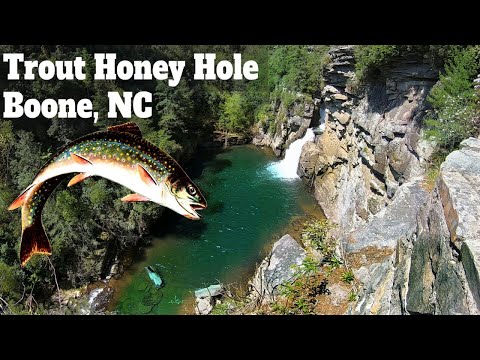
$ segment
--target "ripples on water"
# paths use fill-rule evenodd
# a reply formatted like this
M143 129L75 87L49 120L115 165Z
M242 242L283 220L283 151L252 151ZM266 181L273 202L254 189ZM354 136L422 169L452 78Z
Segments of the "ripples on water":
M271 167L274 156L252 146L238 146L230 149L204 161L197 161L187 172L191 174L199 173L195 180L207 198L208 208L202 212L203 217L202 221L191 221L170 211L160 220L162 224L159 234L145 253L143 259L133 266L119 282L117 300L114 306L119 313L128 314L171 314L193 311L193 292L197 289L219 282L226 283L245 283L246 274L250 274L261 257L265 244L270 243L285 227L292 217L304 214L302 207L314 206L315 202L307 192L299 179L284 179L272 176ZM153 287L143 267L153 264L161 267L161 274L166 286L158 290Z

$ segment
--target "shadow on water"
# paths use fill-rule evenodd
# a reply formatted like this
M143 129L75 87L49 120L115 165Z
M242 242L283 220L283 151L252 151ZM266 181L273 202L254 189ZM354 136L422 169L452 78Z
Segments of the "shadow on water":
M215 159L209 163L209 167L212 173L216 174L221 172L227 168L232 166L232 161L228 159Z

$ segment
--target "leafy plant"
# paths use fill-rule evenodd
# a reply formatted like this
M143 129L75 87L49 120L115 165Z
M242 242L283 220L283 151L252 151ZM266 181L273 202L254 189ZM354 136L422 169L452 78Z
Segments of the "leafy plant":
M351 284L355 279L353 271L349 270L345 271L344 271L341 276L342 281L344 281L346 283Z
M357 300L358 296L354 290L351 290L348 295L347 300L350 302L355 302Z

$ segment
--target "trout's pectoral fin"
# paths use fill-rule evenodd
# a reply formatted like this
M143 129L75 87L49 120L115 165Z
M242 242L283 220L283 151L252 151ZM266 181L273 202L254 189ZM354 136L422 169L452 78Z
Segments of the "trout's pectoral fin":
M70 187L78 183L83 181L91 176L90 174L86 173L80 173L73 177L69 182L67 186Z
M150 199L142 195L138 194L129 194L121 199L122 202L143 202L150 201Z
M74 154L72 154L71 157L73 161L79 164L84 165L92 165L92 162L80 155Z
M8 208L8 210L14 210L18 208L24 204L26 197L26 195L28 191L34 184L31 184L12 202Z
M152 176L142 165L138 164L137 165L137 170L142 180L143 181L148 184L153 184L157 185L157 183L155 179Z

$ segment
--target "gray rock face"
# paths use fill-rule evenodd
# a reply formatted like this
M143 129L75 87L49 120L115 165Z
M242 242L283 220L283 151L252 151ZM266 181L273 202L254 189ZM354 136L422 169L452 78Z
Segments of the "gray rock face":
M373 246L379 248L395 248L399 240L410 237L416 231L417 225L417 216L420 209L427 197L427 193L422 186L422 179L418 179L401 186L388 206L372 217L368 223L357 228L354 232L348 245L348 251L353 252L369 246Z
M456 248L460 250L465 273L471 290L475 300L480 308L480 226L478 222L478 217L480 213L480 139L470 138L461 143L460 150L450 154L442 165L438 186L448 229L450 233L450 239Z
M440 198L437 190L435 190L424 205L418 218L418 234L413 240L411 256L411 263L408 282L408 291L406 301L406 310L410 313L433 314L461 314L470 313L468 295L464 290L466 283L464 273L456 251L452 251L450 244L450 239Z
M437 80L438 71L414 56L396 59L382 68L380 78L355 91L351 88L354 72L353 47L341 46L330 50L331 61L323 76L327 85L323 90L320 107L321 121L325 121L325 129L315 142L304 146L300 160L299 173L304 181L313 187L315 196L328 218L339 225L338 233L348 255L365 261L353 262L351 266L362 285L357 302L350 312L356 314L480 314L480 225L477 220L480 213L480 140L472 138L463 141L460 150L449 155L442 167L435 189L428 194L422 183L424 164L432 152L433 147L422 139L421 124L426 108L425 100L431 88Z
M400 186L423 173L422 165L432 151L419 136L421 120L424 115L426 95L437 80L437 71L428 65L423 63L421 58L403 58L397 59L387 67L382 68L383 80L368 84L356 91L351 90L351 83L355 79L353 50L352 46L338 46L330 50L331 61L324 73L326 86L323 90L320 106L321 122L325 120L325 130L316 140L317 151L310 145L304 147L299 166L299 173L305 182L313 186L315 196L328 218L339 224L342 229L348 231L368 221L369 217L378 213L384 206L389 204Z
M281 102L275 105L275 118L267 120L273 124L270 130L259 127L258 131L253 139L252 144L259 146L268 146L272 148L275 154L279 157L283 156L285 151L292 142L304 136L306 131L311 124L313 118L318 104L318 100L306 100L300 97L288 108Z
M285 235L275 243L269 256L263 260L256 273L251 283L251 293L261 301L269 301L275 297L278 293L279 285L294 280L295 273L294 266L301 265L306 256L306 252L298 243L294 238L287 234Z
M363 252L362 246L370 245L376 247L390 246L393 251L392 255L382 263L373 263L367 271L362 267L357 270L358 278L364 285L354 313L363 314L377 313L396 314L480 314L480 287L479 283L480 261L480 224L475 220L479 215L480 161L480 139L470 138L461 143L461 149L450 154L442 165L436 188L427 196L411 190L405 192L408 183L401 186L386 209L373 218L370 223L354 232L354 237L362 239L353 247L353 251ZM378 221L387 213L396 214L406 222L398 229L403 228L404 236L395 236L396 230L392 235L396 243L385 241L378 234L389 225ZM412 204L410 215L406 214L408 202ZM370 232L372 241L366 241ZM375 222L383 225L377 228ZM387 236L388 231L384 231L382 235ZM399 202L399 198L405 199Z

